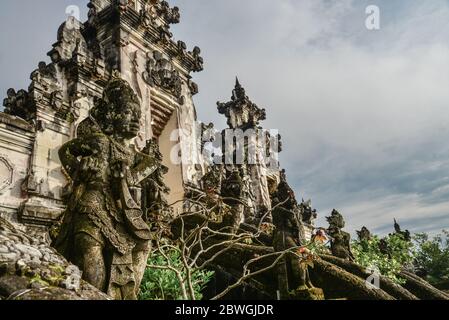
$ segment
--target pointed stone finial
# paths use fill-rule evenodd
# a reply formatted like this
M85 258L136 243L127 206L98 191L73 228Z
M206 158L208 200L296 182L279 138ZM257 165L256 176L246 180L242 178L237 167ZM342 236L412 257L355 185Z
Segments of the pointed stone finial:
M241 85L237 76L236 77L236 81L235 88L241 88Z
M245 99L246 95L245 89L242 87L239 81L238 77L236 77L236 81L235 88L233 92L233 100L241 100Z

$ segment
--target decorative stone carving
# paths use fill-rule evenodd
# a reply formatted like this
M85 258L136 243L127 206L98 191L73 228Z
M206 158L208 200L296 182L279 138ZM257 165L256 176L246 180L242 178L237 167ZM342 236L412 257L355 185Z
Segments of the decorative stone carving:
M119 11L123 12L127 11L130 6L134 3L132 0L115 0L117 4Z
M182 105L182 80L179 71L177 71L171 61L166 58L158 51L156 51L147 53L147 61L146 70L143 74L143 78L145 82L151 86L156 86L161 88L165 90L174 96Z
M222 165L214 165L208 168L210 169L206 173L201 179L201 184L202 190L210 197L208 198L213 198L214 202L217 200L217 196L221 194L221 190L222 182L224 178L224 173Z
M342 230L345 226L345 222L343 217L338 211L334 209L331 214L331 216L326 218L329 224L329 228L327 230L328 235L331 237L331 250L333 255L340 258L347 260L354 261L354 257L351 251L351 243L350 245L351 238L350 234Z
M31 80L37 82L46 90L51 87L52 84L57 81L56 76L56 69L54 64L49 64L48 66L45 62L41 61L38 65L38 69L36 69L30 76Z
M56 111L61 111L63 104L63 97L62 92L61 90L57 90L53 92L52 92L50 96L50 104L52 108Z
M14 89L10 88L7 92L7 98L5 98L3 102L3 106L5 107L4 112L11 115L16 116L30 122L35 115L36 111L35 106L32 102L27 91L23 90L19 90L17 93Z
M152 0L150 1L144 1L143 5L139 13L139 20L140 24L145 28L149 28L152 26L156 27L159 31L160 37L161 42L168 43L173 36L169 30L170 28L170 24L176 24L180 22L180 15L179 8L177 7L170 8L170 7L167 1Z
M141 207L148 221L155 223L165 219L169 222L171 214L170 209L165 197L169 193L170 189L166 185L164 181L164 175L168 173L168 168L162 165L163 158L158 145L157 140L153 139L148 141L141 153L145 155L144 157L150 156L154 158L157 163L157 170L142 182L142 194Z
M411 235L409 230L402 231L401 228L396 219L394 219L394 224L395 234L401 235L405 241L411 242Z
M194 64L192 70L192 71L197 72L199 72L203 70L204 61L202 57L200 56L201 52L201 49L198 47L196 45L191 53L194 59Z
M148 28L153 24L157 14L155 8L153 3L153 5L147 2L144 2L142 7L139 13L140 19L140 23L143 27Z
M140 283L145 269L150 247L151 232L143 217L143 213L135 191L142 187L142 183L160 167L159 155L138 153L129 145L129 141L136 137L140 128L141 109L137 95L126 81L114 77L107 85L102 98L97 100L90 116L78 128L78 138L66 143L60 150L60 158L64 168L69 175L73 183L68 205L59 235L53 244L65 257L81 267L84 279L116 299L136 299Z
M95 5L92 1L90 1L87 6L89 8L88 15L88 19L87 24L91 27L96 27L98 23L98 14L97 9Z
M312 202L309 198L309 200L305 202L303 198L302 202L299 207L300 207L301 212L302 216L302 221L307 224L312 226L317 217L317 210L312 208Z
M276 190L272 195L272 204L274 209L272 213L274 226L273 247L276 252L280 252L306 245L306 241L301 220L301 213L293 191L287 182L284 169L280 174L281 180ZM310 279L308 266L299 260L306 257L297 256L302 253L298 249L299 254L289 252L281 261L278 266L278 285L281 297L285 299L301 297L307 299L323 299L323 294L322 290L315 288Z
M371 232L364 226L360 231L356 231L357 235L358 235L359 241L367 241L371 240L372 236Z
M180 40L177 43L178 54L182 57L185 57L187 54L187 46L185 42Z
M57 35L57 42L53 45L53 49L48 52L47 54L51 59L52 62L58 64L64 64L66 61L71 59L76 47L79 46L79 41L86 42L81 33L81 23L73 17L69 17L70 20L66 21L59 27ZM91 38L96 34L91 31L96 29L88 27L86 31L86 37Z
M179 8L175 6L176 7L170 8L170 4L166 1L160 1L160 2L156 9L158 14L169 24L176 24L180 22L180 13Z
M14 168L13 166L7 157L3 156L0 155L0 192L1 192L6 188L10 186L13 182L14 174Z
M198 84L189 79L188 82L188 86L192 95L192 96L198 94L199 92L199 88Z
M227 123L231 129L240 129L245 130L251 128L256 128L260 122L266 119L266 113L265 109L261 109L249 99L244 88L241 85L237 78L236 82L230 102L224 103L217 102L218 110L219 113L225 115L228 120Z
M166 25L162 25L157 28L159 33L159 42L165 45L168 44L173 36L173 34L169 31L169 27Z

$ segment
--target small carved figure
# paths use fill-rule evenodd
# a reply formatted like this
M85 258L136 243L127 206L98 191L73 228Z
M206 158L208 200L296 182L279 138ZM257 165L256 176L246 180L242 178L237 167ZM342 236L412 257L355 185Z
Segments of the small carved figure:
M129 141L138 135L141 112L138 98L127 82L119 78L113 78L106 87L102 99L98 99L89 117L78 127L78 137L61 147L59 154L64 168L71 178L73 184L72 191L59 235L53 243L54 247L69 260L78 265L83 272L83 278L115 299L136 299L139 286L145 269L150 247L151 236L149 227L143 218L142 210L137 200L132 197L133 188L141 187L143 181L158 169L158 161L151 155L139 154L129 145Z
M171 61L164 57L162 53L157 51L147 53L147 61L146 70L143 74L143 78L145 82L151 86L158 86L167 91L177 98L180 99L182 96L182 82L181 77L179 71L176 70Z
M234 169L234 170L226 172L226 176L221 186L221 196L225 205L227 205L227 210L223 213L222 220L222 228L225 228L225 231L232 234L236 233L240 225L244 220L244 209L245 207L243 201L243 182L238 169Z
M164 196L169 193L170 189L165 185L163 176L168 172L168 168L162 165L162 158L157 141L153 139L147 141L146 147L142 150L143 157L152 156L157 163L157 170L142 182L142 195L141 206L148 222L155 222L154 220L160 221L162 219L170 219L165 215L168 214L169 208L168 204ZM140 153L136 156L140 157Z
M347 260L354 261L354 257L351 251L350 238L350 234L341 230L345 227L345 222L343 217L338 211L334 209L330 217L326 217L329 224L329 227L327 231L328 234L331 238L331 250L333 255L340 258Z
M156 14L154 4L144 2L139 14L140 14L140 23L146 28L150 27L153 23Z
M216 196L221 194L221 190L222 182L224 174L223 169L221 165L212 165L209 169L205 175L201 179L202 188L208 197L214 198L216 201Z
M306 201L305 202L303 198L301 205L300 203L300 209L302 214L303 222L307 224L312 225L314 221L317 217L317 213L316 209L313 209L312 206L312 201L310 200Z
M370 231L364 226L360 231L356 231L357 235L358 235L359 241L367 241L371 240L372 236Z
M400 226L396 220L395 218L394 220L394 224L395 234L398 234L402 236L405 241L410 242L411 240L411 235L409 230L402 231Z
M97 9L94 3L92 3L92 1L88 3L87 7L89 8L88 15L88 22L87 20L88 25L92 27L96 27L98 23L98 18Z
M193 50L192 53L194 60L193 72L199 72L203 70L204 66L204 61L202 57L200 56L201 52L201 50L200 48L196 46Z
M378 246L379 246L379 249L382 254L387 255L390 260L391 258L391 251L389 247L388 243L384 237L383 239L381 239Z
M272 204L274 209L272 213L273 219L273 223L275 227L273 241L273 247L276 252L282 252L294 248L298 248L306 244L306 240L301 223L301 214L293 191L286 181L285 171L281 171L281 181L276 190L272 195ZM287 254L278 267L278 283L282 298L291 297L297 293L304 292L313 293L309 290L314 289L309 276L308 267L301 262L298 256L292 252Z
M177 43L177 47L179 55L183 57L184 56L186 55L187 51L187 46L185 42L181 40L180 39Z

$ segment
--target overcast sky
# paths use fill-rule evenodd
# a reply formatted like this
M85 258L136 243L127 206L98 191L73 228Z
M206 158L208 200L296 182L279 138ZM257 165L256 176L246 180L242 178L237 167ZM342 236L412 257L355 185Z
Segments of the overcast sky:
M405 227L414 232L437 232L449 226L449 2L445 0L422 1L416 0L337 0L172 0L182 11L181 24L173 27L175 39L185 40L189 47L201 46L206 70L193 76L201 89L195 100L200 119L205 122L211 121L224 128L225 120L216 112L216 101L229 101L236 74L254 102L267 109L266 128L280 129L283 138L284 151L281 160L298 197L311 198L320 215L317 225L327 226L323 219L335 207L346 217L348 230L353 231L365 225L373 231L383 234L391 231L394 216ZM29 85L29 74L46 55L55 41L57 28L65 18L65 10L68 5L79 5L83 16L87 0L3 0L0 15L0 91L4 97L8 87L25 88ZM380 30L370 31L365 27L367 5L377 5L380 9Z

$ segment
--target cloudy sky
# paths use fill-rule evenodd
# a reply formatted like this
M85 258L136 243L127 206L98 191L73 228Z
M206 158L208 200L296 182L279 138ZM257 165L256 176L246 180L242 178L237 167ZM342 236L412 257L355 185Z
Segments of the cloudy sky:
M172 0L182 11L182 23L173 28L176 39L184 40L190 48L199 44L206 62L204 72L194 75L201 88L195 100L200 118L205 122L214 121L220 128L226 123L216 110L216 100L228 101L237 74L254 102L267 109L268 118L264 126L282 131L284 150L281 161L299 197L310 198L320 213L318 224L325 226L324 217L335 207L346 217L348 230L353 231L365 225L375 232L383 234L391 231L394 216L398 219L403 227L415 232L436 232L449 226L449 4L446 0L421 1L416 0L190 0ZM78 5L84 17L87 0L3 0L0 15L0 71L0 91L4 96L8 87L27 88L29 74L46 55L56 38L56 30L64 19L67 5ZM369 31L365 26L367 5L377 5L380 9L380 30Z

